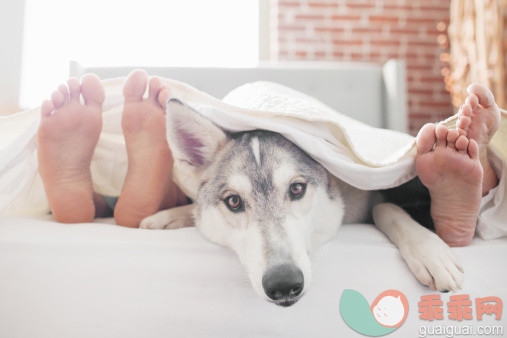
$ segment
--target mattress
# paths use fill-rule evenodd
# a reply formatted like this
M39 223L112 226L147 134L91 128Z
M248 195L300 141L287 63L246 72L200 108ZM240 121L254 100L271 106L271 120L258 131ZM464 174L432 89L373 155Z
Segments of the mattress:
M485 241L476 237L470 247L452 249L464 268L465 276L464 288L456 293L439 294L444 305L444 319L431 321L419 319L419 303L422 296L437 294L418 283L404 262L395 246L372 224L345 224L339 230L337 236L317 250L312 256L313 279L310 289L298 303L288 308L278 307L261 299L253 290L243 269L233 251L209 242L194 227L175 230L151 230L124 228L114 225L112 219L99 219L93 224L59 224L51 220L0 216L0 337L287 337L364 337L348 326L341 317L339 304L342 293L348 289L357 290L371 304L377 295L386 290L395 289L407 296L409 307L407 318L401 327L387 336L392 337L415 337L432 327L498 326L507 329L506 314L497 320L491 315L484 315L482 321L477 320L474 299L493 296L507 301L507 238ZM453 295L469 295L473 305L473 319L461 321L449 320L445 305Z

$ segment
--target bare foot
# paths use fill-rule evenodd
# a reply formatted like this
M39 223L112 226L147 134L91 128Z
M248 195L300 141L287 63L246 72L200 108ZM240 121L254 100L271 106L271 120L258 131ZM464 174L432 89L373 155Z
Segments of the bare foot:
M95 215L94 195L90 171L90 164L102 127L102 104L105 98L104 89L98 77L91 74L83 76L80 85L78 80L74 78L68 79L68 86L60 85L57 91L53 92L51 99L44 101L41 107L41 119L37 136L39 171L42 178L52 213L56 221L66 223L91 222ZM84 104L80 103L80 94L84 100Z
M187 199L172 181L173 158L166 139L165 118L165 112L158 100L169 96L169 89L163 86L159 78L151 78L149 85L149 95L147 99L143 98L148 82L148 76L144 71L136 70L129 75L124 84L123 92L125 99L124 109L122 117L122 126L127 148L128 160L128 170L121 194L115 208L115 219L117 224L130 227L138 227L142 219L154 214L163 209L185 204Z
M449 246L465 246L470 244L474 234L482 196L481 191L483 171L479 158L479 148L476 141L459 134L458 130L448 130L444 125L426 124L420 131L417 138L416 170L421 181L429 190L431 198L431 215L435 225L436 232Z
M487 146L495 133L499 129L501 116L499 109L490 90L485 86L478 84L471 84L467 90L469 95L458 113L458 120L456 126L460 134L476 141L479 147L479 158L484 170L484 174L482 188L482 194L485 195L498 184L498 178L492 168L488 159L487 152Z

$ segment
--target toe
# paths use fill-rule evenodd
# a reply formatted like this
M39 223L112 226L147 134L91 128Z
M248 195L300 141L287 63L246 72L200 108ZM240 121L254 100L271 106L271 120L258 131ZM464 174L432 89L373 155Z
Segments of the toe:
M450 130L449 130L447 134L447 146L450 147L454 147L455 145L455 143L459 136L460 136L458 130L454 129Z
M433 278L426 267L424 265L417 261L416 261L409 264L409 267L416 277L417 279L420 283L429 287L433 290L435 290L435 283Z
M476 96L472 94L472 96L468 96L467 100L458 113L458 114L460 117L465 116L471 117L472 115L472 107L471 105L474 99L471 97L475 97Z
M40 109L41 113L41 116L44 117L50 116L53 111L54 111L54 107L53 103L49 100L45 100L42 104Z
M62 95L64 98L64 100L66 103L69 99L69 92L67 86L65 84L61 84L60 86L59 84L58 90Z
M69 91L69 97L70 101L79 101L80 90L80 86L79 81L77 78L69 78L67 82Z
M479 157L479 147L476 141L472 139L469 142L467 150L470 157L470 158L474 159L478 159Z
M101 106L105 99L105 95L104 88L101 82L99 77L94 74L87 74L82 77L81 82L81 92L83 96L86 105L97 106Z
M148 99L153 101L156 102L158 98L159 93L162 85L160 78L156 77L152 77L150 80L149 85L149 95Z
M438 124L436 127L435 131L436 137L436 146L446 146L447 140L448 128L441 124Z
M160 105L164 110L165 112L166 104L167 100L172 96L171 90L166 85L162 85L158 97L158 101Z
M434 281L434 288L436 291L443 292L455 291L458 289L457 282L461 282L460 278L461 274L456 267L453 267L452 260L444 260L442 261L437 261L433 262L427 266L428 270L429 270Z
M468 86L467 91L470 95L474 94L478 98L478 102L482 107L487 108L492 106L495 104L494 97L492 93L488 88L481 84L475 83ZM471 108L474 108L473 104Z
M445 257L442 261L445 265L448 272L451 275L457 290L462 289L463 283L463 272L461 268L458 264L455 264L454 259L450 257Z
M456 141L455 146L458 151L462 152L466 152L469 144L469 139L464 136L459 136L459 137Z
M470 93L467 97L465 101L465 104L470 105L472 109L472 111L476 109L479 105L479 100L477 96L473 93ZM471 113L469 116L471 117Z
M467 99L468 101L461 107L459 112L458 113L458 120L456 124L456 128L457 128L460 135L467 135L468 131L471 121L472 112L472 108L469 102L468 97Z
M464 116L460 116L456 124L456 126L460 135L462 135L466 136L468 132L468 128L469 128L471 122L471 118L463 115Z
M453 254L449 252L448 256L451 261L452 259L452 261L458 270L462 273L464 273L464 270L462 266Z
M416 139L417 151L418 154L423 154L428 152L432 150L436 140L435 135L435 124L429 123L423 126L419 132Z
M135 70L126 78L123 88L123 93L126 102L143 102L143 96L146 90L148 80L148 76L144 70Z
M461 278L458 276L454 276L452 272L450 272L455 270L450 271L444 266L439 267L441 270L434 276L435 280L435 290L441 292L446 293L451 291L454 292L458 291L461 287Z
M54 91L51 96L51 100L53 103L55 109L57 109L61 107L64 103L64 95L59 91Z

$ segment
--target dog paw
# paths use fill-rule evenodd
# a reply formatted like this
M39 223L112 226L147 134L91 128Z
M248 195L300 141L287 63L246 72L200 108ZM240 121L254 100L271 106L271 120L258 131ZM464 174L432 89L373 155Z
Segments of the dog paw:
M429 287L433 290L441 292L456 291L462 288L463 280L463 269L452 252L449 246L442 241L435 233L428 233L428 237L419 239L417 242L407 243L408 244L399 250L410 268L420 283Z
M189 206L178 207L161 211L151 216L144 218L141 222L139 228L146 229L177 229L185 227L193 226L193 222L191 214L191 209L192 205L187 205Z
M165 229L170 225L169 220L165 216L157 214L144 218L141 222L139 228L144 229Z

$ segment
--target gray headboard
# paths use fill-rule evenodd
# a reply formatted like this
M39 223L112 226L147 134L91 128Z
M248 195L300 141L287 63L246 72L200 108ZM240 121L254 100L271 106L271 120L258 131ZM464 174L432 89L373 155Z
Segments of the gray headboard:
M295 62L269 63L250 68L211 68L169 67L84 67L73 60L70 65L70 75L77 77L89 72L94 73L103 79L110 78L123 77L136 68L143 68L150 74L185 82L219 99L223 98L229 91L243 84L260 80L277 82L312 96L316 98L338 111L373 126L406 132L407 128L406 90L405 67L403 61L391 60L383 65L359 63L312 62Z

